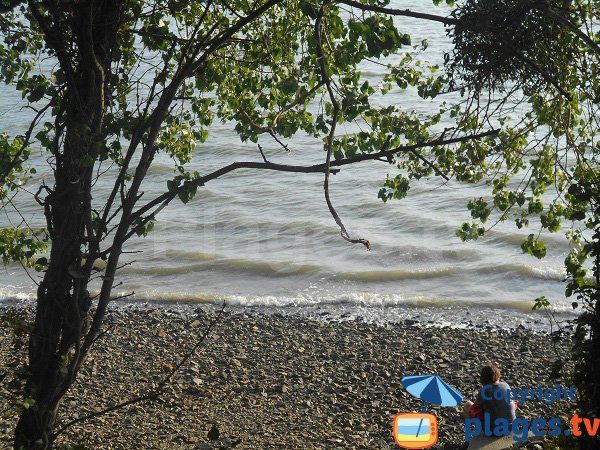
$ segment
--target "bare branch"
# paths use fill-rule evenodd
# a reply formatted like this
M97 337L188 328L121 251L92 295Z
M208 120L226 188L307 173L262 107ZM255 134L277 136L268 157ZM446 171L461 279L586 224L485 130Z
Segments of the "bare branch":
M322 21L325 8L330 2L323 2L316 19L314 30L315 34L317 59L321 74L322 81L326 86L329 97L332 104L333 110L331 117L331 126L325 146L326 152L326 166L324 184L325 199L330 213L339 227L342 238L351 243L358 243L362 244L370 251L372 246L368 240L361 238L352 238L349 234L346 228L334 207L330 198L329 187L329 181L333 143L335 132L340 111L340 107L333 90L331 79L328 73L323 48L321 30Z
M259 145L261 144L257 144L258 146L258 148L262 157L264 162L266 163L270 163L269 162L266 157L261 146Z
M222 306L216 317L212 320L202 336L192 348L172 370L158 385L158 391L162 390L165 385L169 382L185 363L192 357L208 336L214 326L220 319L224 312L226 306L226 302L224 300Z
M383 7L374 5L365 4L352 0L336 0L335 3L341 4L345 4L364 11L368 11L397 16L403 16L422 19L430 21L440 22L446 25L454 25L459 23L459 20L453 18L424 13L417 12L406 9L403 10Z
M218 314L210 323L203 334L193 347L186 353L182 359L159 383L156 390L144 395L135 397L126 401L76 419L74 419L67 423L52 435L52 441L72 426L109 413L137 403L156 400L159 396L163 394L166 386L171 381L174 376L189 359L194 355L197 350L204 342L215 325L223 315L226 304L224 302Z
M200 178L187 181L172 191L167 192L154 199L142 207L131 216L133 221L147 213L154 207L161 205L161 208L165 206L177 196L179 192L184 192L195 186L199 187L230 172L241 169L254 169L298 173L325 173L327 167L325 163L307 166L281 164L258 162L234 162ZM438 139L422 143L399 147L374 153L363 154L352 157L335 160L330 163L330 167L339 167L365 161L386 159L399 153L406 152L411 152L417 149L442 145L449 145L496 135L499 133L500 129L493 129L484 132L447 139ZM338 172L334 169L330 169L332 175Z
M116 410L121 409L127 406L145 401L151 400L155 400L160 394L160 392L154 392L141 396L135 397L129 400L112 406L100 411L98 411L71 421L66 424L53 434L52 439L53 440L68 429L74 425L111 412Z

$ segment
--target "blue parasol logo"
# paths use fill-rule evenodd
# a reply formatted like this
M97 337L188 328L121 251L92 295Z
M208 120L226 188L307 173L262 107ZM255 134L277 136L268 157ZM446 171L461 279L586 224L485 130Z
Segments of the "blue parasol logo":
M424 401L424 405L422 411L427 411L427 405L431 404L443 406L456 406L462 402L464 397L454 388L448 384L437 375L416 375L412 376L405 376L400 380L408 393Z
M406 449L422 449L431 447L437 442L438 434L437 418L432 414L427 413L428 403L443 406L456 406L463 401L463 396L458 391L436 375L417 375L403 377L401 381L406 391L424 402L420 413L415 412L409 413L400 413L395 416L392 430L396 444Z

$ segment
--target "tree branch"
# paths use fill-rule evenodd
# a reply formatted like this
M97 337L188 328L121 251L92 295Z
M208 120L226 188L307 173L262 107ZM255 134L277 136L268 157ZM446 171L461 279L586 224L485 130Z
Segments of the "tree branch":
M180 192L184 192L192 188L201 186L230 172L241 169L254 169L298 173L325 173L328 166L324 163L309 166L291 165L248 161L246 162L234 162L217 170L197 179L186 181L175 190L164 193L147 203L132 215L132 221L138 219L158 205L162 208L172 201ZM395 148L374 153L362 154L349 158L345 158L331 161L330 167L340 167L365 161L385 159L399 153L406 152L411 152L421 148L431 147L441 145L449 145L496 135L499 133L500 129L493 129L484 132L447 139L441 139L405 146L400 146ZM330 169L332 174L338 172L334 169Z
M455 25L459 23L459 20L453 18L424 13L417 12L406 9L402 10L398 9L389 8L373 5L364 4L353 0L336 0L335 3L348 5L364 11L368 11L397 16L402 16L422 19L430 21L440 22L446 25Z
M446 25L456 25L460 22L458 19L413 11L406 9L403 10L399 9L389 8L373 5L363 4L355 0L336 0L336 3L343 4L365 11L370 11L384 14L417 18L431 21L440 22ZM600 46L591 37L586 34L568 19L561 15L553 9L547 6L545 2L541 4L546 7L540 9L549 16L569 29L583 41L593 50L600 55Z
M600 54L600 47L591 37L586 34L578 27L566 18L561 15L548 6L542 10L545 12L552 18L561 24L568 28L577 36L583 41L593 50L598 54Z
M246 25L256 19L266 11L284 0L269 0L261 6L255 9L244 18L237 21L230 27L208 42L207 47L202 56L195 61L190 61L178 69L171 82L163 91L156 107L148 119L143 122L147 129L147 136L133 179L122 208L124 220L118 229L111 247L115 248L119 241L125 242L128 227L135 218L127 219L137 201L137 193L140 185L153 159L156 150L155 141L166 112L182 82L195 72L200 69L208 57L220 48L222 44L232 37ZM141 131L131 141L126 160L127 164L141 140L142 136ZM98 311L102 313L109 294L105 294L100 301ZM197 54L205 45L205 39L202 39L199 45L193 50L192 55ZM108 201L113 204L117 183ZM99 320L94 320L92 330L96 332L99 324ZM121 174L125 173L126 167L122 167ZM104 215L104 220L108 213L108 207Z
M224 301L222 306L216 317L212 320L203 334L190 351L187 352L182 359L159 383L155 391L149 393L141 396L138 396L118 404L108 407L104 409L70 421L63 426L52 435L52 442L61 434L74 425L114 411L136 403L155 400L164 393L165 386L171 381L174 376L189 359L194 355L197 350L205 341L215 324L219 321L223 314L226 305Z
M322 82L325 84L333 109L331 116L331 127L326 141L325 148L327 154L325 163L326 167L325 171L324 188L326 203L332 216L339 227L342 238L351 243L358 243L362 244L370 251L372 246L368 240L361 238L352 238L348 232L331 201L329 189L329 182L331 163L331 159L334 137L340 111L340 107L333 90L332 86L332 82L328 72L323 47L321 31L322 21L325 8L330 2L323 2L317 16L314 28L316 47L317 60L321 75Z
M260 144L256 144L258 145L258 148L263 160L265 163L269 163L269 162L266 157L264 153Z
M69 428L77 424L91 419L111 412L116 410L121 409L127 406L145 401L152 400L156 400L160 394L160 392L153 392L143 396L139 396L118 404L112 406L100 411L96 412L90 414L77 419L75 419L69 422L62 427L56 432L52 436L53 441L61 434Z

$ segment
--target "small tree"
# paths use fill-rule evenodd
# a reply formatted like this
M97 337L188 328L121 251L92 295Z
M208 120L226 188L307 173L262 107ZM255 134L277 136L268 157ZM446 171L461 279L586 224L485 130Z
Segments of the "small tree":
M558 153L544 141L526 141L536 127L550 127L562 137L576 129L563 125L564 117L552 109L575 85L569 64L575 56L567 52L557 64L571 84L565 87L561 80L547 79L543 64L527 54L535 42L524 43L515 56L529 72L507 72L489 85L487 76L468 77L482 68L470 66L457 40L464 32L490 38L498 30L468 21L469 2L451 18L384 7L386 2L364 1L279 0L212 2L93 0L78 2L0 0L0 77L20 90L36 112L24 136L0 136L0 196L6 209L14 193L26 194L21 184L31 171L26 164L30 146L40 147L47 155L54 182L39 186L34 196L47 220L45 230L2 229L0 251L5 260L18 259L45 272L38 289L35 320L29 342L29 367L25 396L34 403L21 414L15 434L15 448L42 449L52 448L59 406L101 330L125 245L132 236L150 233L156 215L176 198L186 204L202 186L239 168L323 174L325 201L345 240L370 246L367 240L349 235L329 198L330 175L347 165L369 160L383 160L398 168L397 176L388 177L378 195L384 201L405 196L411 179L437 175L473 183L492 177L493 205L480 198L470 203L472 217L485 222L494 206L507 218L508 211L541 214L543 227L552 228L560 211L571 220L569 207L544 207L539 197L550 184ZM377 87L362 79L357 67L363 60L387 57L410 45L410 37L394 27L393 15L442 22L456 32L456 77L452 78L405 55ZM200 151L214 118L230 123L243 141L257 142L257 160L233 163L210 173L191 172L187 167L195 151ZM433 98L449 88L451 80L468 94L465 105L445 105L427 117L395 106L374 107L370 98L397 88L414 88L423 99ZM267 159L258 142L270 141L287 151L287 139L301 131L323 142L324 163L308 166L276 164ZM525 82L519 83L534 112L518 125L494 119L495 98L484 103L481 94L486 87L498 88L522 75ZM144 195L144 184L149 169L159 152L172 157L175 176L166 181L166 192L152 199ZM571 16L547 8L541 19L552 21L552 31L574 45L582 42ZM535 151L528 193L508 191L507 180L525 166L526 152ZM111 179L112 190L104 197L93 188L99 176ZM485 230L479 224L467 224L459 231L463 238L476 237ZM541 242L532 234L523 248L532 254L543 254ZM342 135L337 125L358 122L364 130ZM92 276L102 275L98 294L90 293ZM50 258L35 258L48 242ZM456 120L456 126L441 130L440 121ZM53 62L42 71L35 62L45 58ZM529 81L535 72L543 85L535 87ZM568 111L574 111L578 103L571 98ZM100 270L94 263L99 259L107 262Z

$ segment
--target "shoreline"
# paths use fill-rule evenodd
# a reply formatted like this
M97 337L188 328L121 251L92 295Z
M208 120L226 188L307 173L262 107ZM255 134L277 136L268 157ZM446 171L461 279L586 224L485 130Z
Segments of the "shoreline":
M396 325L417 322L424 326L513 331L522 328L536 333L552 333L558 330L557 321L560 327L571 328L572 322L579 315L570 310L551 309L550 312L555 319L551 321L548 311L532 309L532 307L512 307L508 304L499 303L495 305L480 303L473 306L466 303L405 303L406 304L393 305L334 303L334 304L316 304L308 307L307 305L285 305L285 306L250 304L249 305L227 302L226 300L216 300L196 301L178 297L170 300L147 298L133 299L130 298L116 299L111 302L112 311L137 311L140 312L156 309L190 316L198 308L217 312L222 307L222 301L226 301L226 310L234 314L266 315L281 315L286 317L301 317L308 320L345 322L345 321L362 321L370 324L386 325L386 324ZM31 298L0 298L0 311L7 308L34 308L35 300Z
M549 335L522 329L513 330L474 328L429 327L419 321L381 324L352 320L339 321L317 320L299 316L226 311L196 354L177 374L165 393L157 402L136 404L72 427L64 436L64 441L105 449L176 449L211 448L207 434L214 423L219 427L222 444L240 439L239 449L334 449L339 448L396 449L390 430L395 413L417 411L421 403L403 389L400 380L405 375L436 373L470 400L477 394L479 367L491 360L498 364L505 380L513 387L547 385L546 374L557 355ZM108 314L106 324L109 331L94 347L74 387L63 403L61 423L79 418L152 390L196 342L216 314L213 306L189 311L116 308ZM464 440L464 425L457 408L430 407L429 412L437 415L440 429L437 448L457 448ZM0 367L7 367L7 358L15 361L24 356L24 349L15 352L6 326L0 330ZM551 407L537 401L527 401L519 407L519 417L543 417L556 414ZM13 423L0 429L0 445L7 445ZM562 339L557 342L558 353L568 351L569 341ZM6 407L0 390L0 411Z

